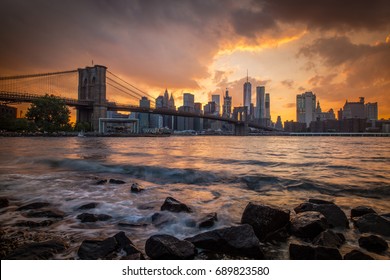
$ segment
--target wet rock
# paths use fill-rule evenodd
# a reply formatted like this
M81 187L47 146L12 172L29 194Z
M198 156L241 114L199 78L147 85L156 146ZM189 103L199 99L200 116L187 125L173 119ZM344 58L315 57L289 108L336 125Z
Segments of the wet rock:
M146 242L145 247L145 251L148 256L152 259L167 260L178 260L191 259L195 256L196 252L196 248L193 244L189 242L184 240L180 240L172 236L168 235L152 235Z
M193 211L185 204L171 197L167 197L161 207L161 211L168 210L166 211L177 212L187 212L189 213Z
M345 238L341 233L339 234L336 233L331 230L327 230L323 232L322 232L314 239L313 244L316 245L321 246L334 248L338 248L345 242Z
M106 183L107 183L107 179L101 179L103 180L98 180L96 183L96 185L102 185Z
M340 253L338 249L319 246L315 247L306 245L302 245L291 243L289 247L289 249L290 259L295 260L341 260L342 258Z
M353 250L345 255L344 254L344 259L347 260L374 260L374 258L358 250Z
M118 223L118 226L123 227L145 227L149 225L146 223L124 223L120 222L122 223Z
M112 184L125 184L126 182L121 180L115 179L109 179L109 183Z
M234 256L241 256L262 259L264 255L260 247L260 243L251 225L245 224L244 225L229 227L210 231L199 234L186 240L192 243L197 247L219 253L223 253Z
M133 183L131 186L131 192L134 193L138 193L144 190L138 183Z
M241 222L243 224L248 224L252 226L257 236L260 240L264 240L275 232L288 225L290 217L290 211L272 207L260 204L255 204L250 202L246 207L242 215Z
M176 216L175 218L172 214L164 212L161 213L157 212L158 213L154 213L151 218L153 224L157 227L159 227L169 223L172 223L176 221Z
M187 219L184 221L184 222L187 227L196 227L197 223L196 220L195 220L191 218Z
M15 224L17 226L24 227L35 228L40 227L44 227L52 225L52 224L56 222L51 220L46 220L39 222L31 221L27 221L28 220L24 221L20 221Z
M302 212L297 214L297 216L292 219L291 224L291 233L297 237L308 238L312 239L328 228L328 224L326 219L321 213L312 211L308 211L306 212Z
M354 222L355 225L361 233L367 233L369 232L385 236L390 236L390 221L387 219L377 214L373 213L369 213L360 217L356 220Z
M22 206L17 209L19 211L30 210L34 209L38 209L46 207L50 205L50 203L44 202L36 202L28 204Z
M362 216L366 214L372 213L376 213L372 208L364 206L357 206L359 207L352 208L351 211L351 218L361 217Z
M0 208L4 208L9 206L9 200L6 198L0 198Z
M60 253L66 249L66 245L62 241L52 240L47 241L31 243L23 245L15 250L10 254L5 257L5 259L18 260L42 260L49 259L53 258L56 253Z
M349 227L349 223L347 218L344 212L336 205L332 203L322 203L318 204L316 203L306 202L301 204L293 210L297 213L299 213L309 211L314 211L319 212L324 215L327 220L328 224L332 227L350 228ZM310 201L314 201L316 200L312 200Z
M371 252L380 253L381 253L387 250L388 249L388 245L386 241L380 237L375 235L369 235L367 236L363 236L359 238L358 243L359 241L359 246Z
M83 213L79 215L78 214L77 219L79 219L82 223L91 222L104 221L108 220L112 218L110 215L102 214L97 214Z
M198 225L199 228L209 228L213 226L218 219L217 217L217 213L214 212L207 215L201 219Z
M96 202L90 202L92 203L85 204L77 208L77 210L82 210L93 209L97 207L98 203Z
M123 231L113 236L101 241L97 240L84 240L80 246L78 250L78 255L80 259L87 259L91 260L104 259L111 259L119 256L123 250L126 254L126 259L144 259L142 254L126 236Z
M65 217L65 213L56 209L43 209L45 210L33 211L29 212L25 215L28 217L33 218L47 218L62 219Z

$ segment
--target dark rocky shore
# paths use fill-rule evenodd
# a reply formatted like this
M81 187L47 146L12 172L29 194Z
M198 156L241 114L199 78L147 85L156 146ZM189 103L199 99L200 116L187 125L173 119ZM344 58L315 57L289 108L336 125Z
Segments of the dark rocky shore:
M42 229L60 221L69 214L60 211L45 201L31 203L17 207L15 211L21 211L26 219L15 222L15 226L21 229L17 234L9 235L4 229L0 229L0 259L56 259L60 253L71 248L77 251L76 259L198 259L275 259L274 251L280 248L288 248L288 258L302 260L337 260L342 259L357 260L390 259L387 240L390 236L390 215L378 213L372 208L361 206L353 208L347 214L333 202L319 199L310 199L291 209L283 209L273 206L248 202L240 221L229 227L218 228L218 213L207 213L199 220L189 220L189 226L198 227L201 233L181 240L172 235L160 234L148 237L144 248L137 248L131 240L132 236L120 230L114 235L100 240L84 240L80 243L68 238L46 234ZM161 210L152 215L150 223L140 224L119 223L120 228L133 227L160 227L169 221L173 212L188 215L194 211L191 205L187 205L172 197L167 197L165 201L161 201ZM90 202L75 209L80 224L89 224L101 221L110 221L111 217L110 213L102 214L92 214L87 211L98 206L96 202ZM18 204L10 198L1 197L0 202L1 215L5 214L13 206ZM136 197L137 193L147 191L147 189L135 183L128 189ZM96 184L125 184L120 180L111 179L109 180L99 180Z

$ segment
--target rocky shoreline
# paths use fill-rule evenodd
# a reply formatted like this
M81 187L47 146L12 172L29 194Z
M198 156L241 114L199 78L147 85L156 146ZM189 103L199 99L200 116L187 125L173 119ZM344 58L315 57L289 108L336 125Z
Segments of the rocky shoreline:
M387 240L390 236L390 214L380 214L370 207L361 206L352 208L348 215L338 206L332 202L320 199L308 199L290 210L263 204L249 202L243 212L240 221L229 227L218 228L218 213L208 213L198 220L189 219L188 226L199 228L201 233L182 239L166 234L158 234L147 237L144 248L137 248L131 240L132 235L120 230L112 236L102 239L86 239L74 246L75 240L61 236L53 236L44 233L43 229L62 220L69 214L56 209L48 201L40 201L18 206L15 211L21 212L26 219L17 221L14 226L21 228L20 232L13 236L6 233L4 229L0 227L0 259L58 259L58 254L70 248L77 251L75 259L134 259L138 260L149 259L187 260L192 259L275 259L273 251L281 247L288 248L288 259L297 260L357 260L390 259ZM135 224L119 223L120 228L145 227L149 226L159 228L170 221L172 213L182 213L188 215L194 211L191 205L187 205L172 197L167 197L161 204L160 210L151 216L151 223ZM78 223L87 225L102 221L108 221L112 218L110 214L93 214L88 211L97 207L97 203L91 202L76 208ZM0 202L1 216L15 208L15 202L9 198L1 197ZM139 192L144 192L148 189L135 183L128 189L136 197ZM111 179L109 180L99 180L96 184L125 184L122 180ZM353 241L350 236L358 236Z

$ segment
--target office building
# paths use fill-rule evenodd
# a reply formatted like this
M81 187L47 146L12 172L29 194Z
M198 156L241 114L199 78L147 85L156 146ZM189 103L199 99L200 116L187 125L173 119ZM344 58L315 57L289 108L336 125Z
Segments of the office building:
M266 93L265 98L265 114L266 126L271 126L271 122L270 107L270 94L268 93Z
M255 119L265 119L266 114L265 111L265 87L263 86L259 86L257 87L256 88L256 102L255 113L254 115Z
M376 102L374 103L366 103L365 106L365 115L368 121L374 121L378 120L378 103Z
M229 117L231 116L232 98L229 94L228 90L227 88L225 94L224 99L223 110L222 115L225 117Z
M306 127L309 127L311 122L315 121L316 105L316 95L311 92L306 92L304 93L296 96L296 106L297 122L302 123L306 123Z
M211 98L212 98L211 101L215 102L215 112L218 116L220 113L220 95L212 95Z
M244 84L243 89L243 103L244 107L247 107L247 115L250 116L251 112L250 113L251 101L251 83L249 82L248 73L247 76L247 80Z

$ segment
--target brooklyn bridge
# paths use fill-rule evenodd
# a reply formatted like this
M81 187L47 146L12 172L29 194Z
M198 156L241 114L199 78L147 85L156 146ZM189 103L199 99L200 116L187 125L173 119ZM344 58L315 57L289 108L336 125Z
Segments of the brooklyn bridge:
M269 131L273 131L274 129L250 121L246 114L246 110L242 110L237 116L225 116L206 114L198 112L185 112L174 109L160 108L156 107L154 103L154 97L130 83L124 80L117 75L109 71L106 66L98 65L66 71L59 71L47 73L0 77L0 100L3 104L16 103L30 103L34 100L46 94L53 95L63 100L69 106L76 108L77 113L76 121L89 123L94 131L102 132L101 126L102 120L107 121L107 111L121 111L163 115L164 116L174 116L205 119L225 122L234 126L234 133L237 135L247 135L249 127ZM150 107L140 106L138 101L143 97L148 97L151 101ZM119 103L114 101L116 98L127 101Z

